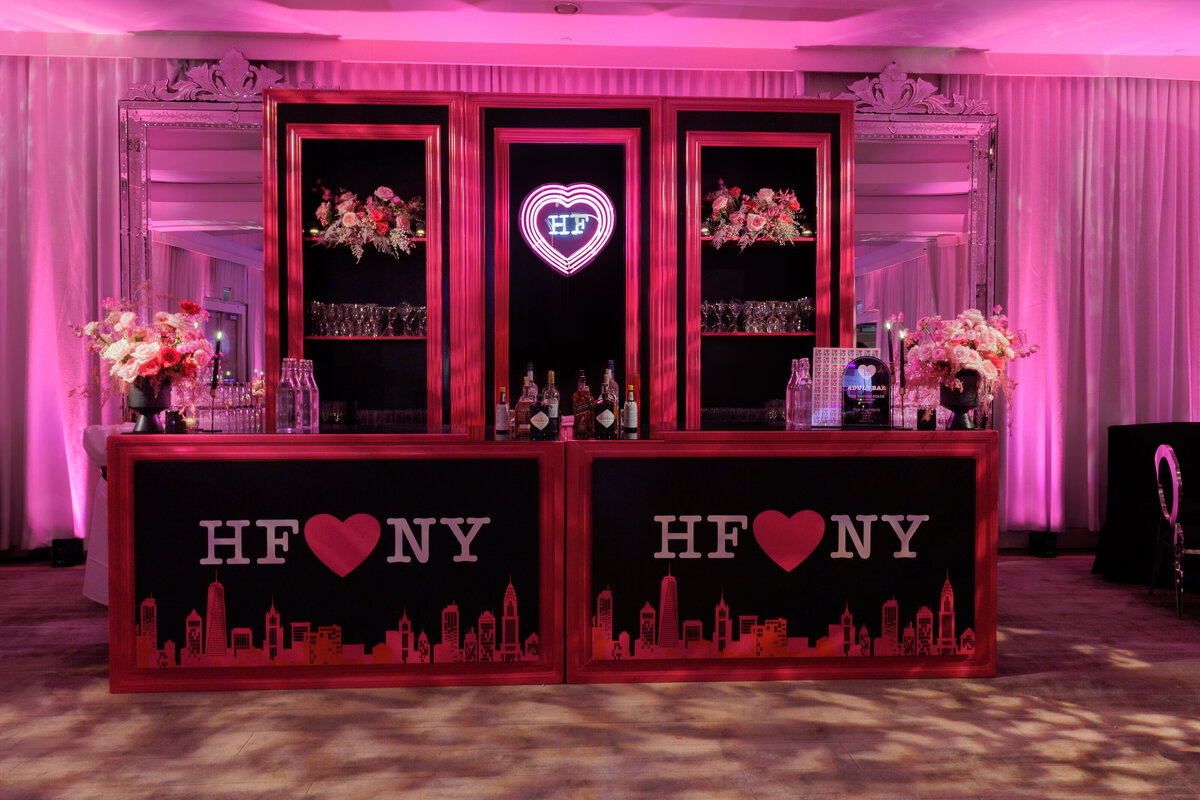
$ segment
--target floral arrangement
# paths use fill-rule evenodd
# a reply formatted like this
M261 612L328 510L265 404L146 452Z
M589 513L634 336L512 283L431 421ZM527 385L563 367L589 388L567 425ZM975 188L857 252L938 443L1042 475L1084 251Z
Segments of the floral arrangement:
M124 395L129 386L139 381L155 391L165 383L183 379L191 380L213 360L213 350L200 325L208 315L197 303L189 300L179 301L179 311L172 313L161 311L155 313L151 322L145 324L132 308L133 304L108 298L101 303L106 312L103 319L71 327L77 336L88 340L87 347L111 365L109 372L117 389Z
M420 197L415 197L406 202L399 198L388 186L380 186L365 202L359 200L357 195L344 189L336 195L327 187L321 187L322 201L316 211L316 218L322 227L317 237L320 243L327 246L349 246L357 261L361 261L365 246L370 243L377 251L399 258L400 252L411 253L413 232L423 224L424 205Z
M942 385L961 390L962 382L957 376L961 370L970 370L981 375L981 397L985 405L993 400L997 391L1003 392L1007 399L1015 385L1007 371L1008 364L1016 359L1028 357L1041 349L1036 345L1027 345L1024 332L1011 330L1001 306L996 306L991 317L987 319L979 309L968 309L951 320L943 320L940 316L924 317L919 320L915 329L902 338L908 389L934 398Z
M792 190L774 190L765 187L753 194L743 194L738 186L727 188L722 180L718 180L718 190L705 196L710 212L704 223L712 235L713 246L718 249L726 242L736 241L742 250L759 239L788 243L801 235L797 222L805 214Z

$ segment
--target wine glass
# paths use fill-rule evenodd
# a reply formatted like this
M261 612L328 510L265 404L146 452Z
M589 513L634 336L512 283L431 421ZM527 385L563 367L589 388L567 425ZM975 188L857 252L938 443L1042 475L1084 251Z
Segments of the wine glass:
M730 326L729 330L732 332L738 332L743 329L739 322L739 318L744 308L744 303L739 299L735 298L728 301L728 306L730 314Z

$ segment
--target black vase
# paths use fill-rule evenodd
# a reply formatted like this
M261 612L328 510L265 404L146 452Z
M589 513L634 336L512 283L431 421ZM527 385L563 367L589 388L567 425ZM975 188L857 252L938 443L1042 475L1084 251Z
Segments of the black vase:
M163 428L158 424L157 415L170 406L171 398L171 382L164 380L155 384L146 378L138 378L128 387L127 402L128 407L139 415L133 433L164 433Z
M973 370L960 370L955 376L962 384L962 389L955 389L943 384L940 388L939 404L951 412L952 416L947 425L947 430L971 430L975 427L968 413L980 405L979 386L981 382L981 374Z

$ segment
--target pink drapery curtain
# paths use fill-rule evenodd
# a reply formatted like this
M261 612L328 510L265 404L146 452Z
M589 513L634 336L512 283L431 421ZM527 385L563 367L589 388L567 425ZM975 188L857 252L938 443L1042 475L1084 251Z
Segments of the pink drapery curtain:
M1002 433L1001 528L1013 530L1099 529L1106 489L1107 428L1115 424L1200 420L1200 82L1123 78L975 77L947 77L945 91L990 99L999 118L998 295L1016 326L1024 329L1043 351L1012 370L1020 385L1009 411L1013 434Z
M2 271L0 275L0 330L4 343L0 357L0 549L46 547L54 538L86 535L84 503L93 480L80 440L87 424L114 421L115 404L102 407L99 398L67 394L90 382L96 363L65 325L97 318L101 298L120 295L119 184L117 101L125 96L129 86L177 76L180 64L165 60L0 56L0 194ZM802 76L793 72L525 68L509 67L308 62L272 64L293 81L340 88L441 91L792 97L802 92Z
M1037 357L1017 365L1013 373L1021 384L1002 449L1001 528L1010 529L1099 528L1106 432L1108 424L1200 418L1200 315L1189 314L1200 302L1200 83L1143 79L948 77L945 90L990 99L1001 120L998 233L998 295L1020 327L1045 348ZM67 390L87 382L94 363L64 325L95 317L100 298L119 293L119 236L116 102L130 85L172 76L175 66L168 61L0 56L0 203L5 223L0 230L0 303L4 344L0 357L0 548L45 546L57 536L84 534L83 505L89 478L80 442L83 427L103 416L96 398L67 397ZM786 72L526 68L308 62L274 65L295 81L360 89L790 97L803 93L803 76Z
M58 537L84 534L84 505L90 478L81 440L84 427L101 416L97 397L68 396L69 391L89 383L93 364L66 325L94 318L100 297L119 294L119 251L117 105L130 83L164 75L166 63L112 59L1 56L0 61L0 208L5 216L0 235L3 268L0 272L0 327L5 345L0 350L0 529L0 549L41 547Z

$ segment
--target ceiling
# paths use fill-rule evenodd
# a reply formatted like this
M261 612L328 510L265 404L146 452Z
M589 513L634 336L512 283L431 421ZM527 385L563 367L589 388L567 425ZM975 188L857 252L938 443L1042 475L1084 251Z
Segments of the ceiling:
M809 69L812 55L828 65L855 54L871 53L870 64L880 67L880 51L913 50L902 62L912 71L937 69L928 59L974 59L980 71L1015 72L1005 64L1053 73L1094 74L1141 62L1144 67L1116 74L1169 70L1172 63L1194 78L1200 54L1200 3L1195 0L842 0L579 0L563 3L558 0L221 0L187 3L158 0L57 0L53 3L8 3L0 12L0 52L40 51L52 54L83 49L92 54L166 55L169 46L181 57L211 57L227 45L239 43L251 58L413 61L436 60L464 63L623 64L622 54L636 53L635 65L770 69ZM555 4L579 7L576 14L555 13ZM270 52L245 46L247 40L259 40ZM849 72L865 67L847 63Z

